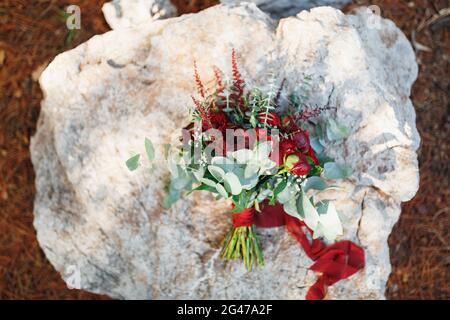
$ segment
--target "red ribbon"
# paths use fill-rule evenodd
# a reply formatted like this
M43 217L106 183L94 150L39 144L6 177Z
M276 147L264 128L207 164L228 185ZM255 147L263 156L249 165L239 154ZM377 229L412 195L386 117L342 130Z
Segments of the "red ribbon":
M352 242L347 240L340 241L328 246L319 239L309 240L304 231L308 230L312 236L312 231L300 220L289 215L285 212L280 204L272 206L263 203L261 213L256 213L253 207L238 213L233 214L233 224L235 227L256 225L257 227L266 228L279 227L284 225L289 232L299 243L303 248L305 252L315 263L308 269L321 273L317 280L309 289L306 295L306 300L320 300L324 298L326 294L327 287L341 280L349 277L364 267L365 263L364 253L363 249Z

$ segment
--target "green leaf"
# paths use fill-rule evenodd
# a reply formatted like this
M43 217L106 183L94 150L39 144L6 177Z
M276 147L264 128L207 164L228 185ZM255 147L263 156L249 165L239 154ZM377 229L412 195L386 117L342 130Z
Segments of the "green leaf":
M348 136L349 134L349 129L343 125L338 124L334 119L328 119L328 124L326 130L328 139L331 141L339 140L344 138Z
M216 184L216 189L220 196L221 196L226 199L228 198L228 194L225 188L219 183Z
M196 180L200 181L204 176L205 172L205 168L202 166L201 166L196 170L192 170L192 174L193 174Z
M232 153L233 158L236 159L237 163L240 164L246 164L252 160L254 155L252 150L246 149L241 149Z
M258 172L260 168L258 165L254 164L250 164L246 165L244 173L244 178L248 179L258 174Z
M317 238L323 236L329 241L335 241L336 237L343 234L343 229L337 212L335 208L333 203L328 201L324 201L323 203L319 203L318 210L320 213L318 226L314 232L313 238Z
M175 192L168 193L164 199L164 206L165 208L169 208L177 201L181 198L181 192L179 191L173 191Z
M208 185L204 183L203 183L194 189L192 190L195 191L208 191L214 193L218 192L217 191L214 184L214 187Z
M312 137L310 140L311 147L312 147L316 154L320 154L324 151L324 147L321 143L320 139L316 137Z
M185 176L180 176L176 178L172 179L172 181L171 183L173 188L177 190L182 190L186 188L192 181L190 178L190 177L183 175Z
M137 154L127 160L126 163L126 165L130 171L132 171L136 170L139 166L140 154Z
M203 178L199 179L199 181L206 185L210 186L211 187L215 187L217 183L214 181L206 178Z
M242 186L240 182L238 177L233 173L229 172L225 174L224 179L225 189L230 193L233 195L237 195L241 193L242 191Z
M282 204L284 204L292 200L292 199L296 199L297 193L297 191L294 186L290 185L291 186L286 186L277 196L277 200Z
M330 157L322 153L320 154L316 154L320 164L322 167L325 163L329 162L333 162L335 160Z
M310 229L315 230L319 221L319 215L315 207L314 206L303 191L301 191L300 199L301 199L298 204L303 214L303 218L305 223Z
M213 165L209 165L208 168L208 170L217 181L222 181L225 175L225 171L221 168L217 166Z
M324 166L324 176L328 179L336 180L337 179L343 179L349 177L352 173L352 171L350 167L344 165L340 165L335 162L326 162Z
M213 157L211 161L211 165L215 166L220 168L226 172L233 171L236 165L236 163L231 159L225 157L219 156L215 157Z
M275 188L273 192L274 196L275 197L276 197L286 188L287 184L287 179L284 179L278 183Z
M153 145L151 141L147 138L145 138L145 148L148 160L151 161L153 161L155 157L155 153Z
M263 161L269 158L270 153L272 150L272 141L264 141L266 142L262 142L257 145L254 152L256 153L255 155L257 159Z
M317 176L313 176L306 179L303 189L306 193L307 191L312 189L317 190L323 190L327 188L327 185L325 181L319 177Z

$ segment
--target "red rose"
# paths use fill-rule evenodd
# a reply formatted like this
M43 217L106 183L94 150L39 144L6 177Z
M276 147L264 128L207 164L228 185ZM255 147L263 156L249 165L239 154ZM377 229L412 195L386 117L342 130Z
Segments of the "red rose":
M298 149L300 149L301 152L305 153L309 151L310 147L310 142L309 135L308 131L298 131L293 135L293 139L295 142Z
M311 165L309 164L307 159L305 155L301 153L297 153L287 156L285 164L286 166L292 174L299 176L303 176L308 174L308 173L311 169Z
M258 118L260 123L266 123L271 126L279 126L281 123L281 121L279 117L276 113L272 112L270 112L267 114L264 112L262 112L258 114ZM267 115L267 120L266 118Z
M296 146L294 141L290 139L285 139L287 140L282 140L279 145L279 155L278 159L277 164L280 165L284 162L284 158L289 155L295 153Z

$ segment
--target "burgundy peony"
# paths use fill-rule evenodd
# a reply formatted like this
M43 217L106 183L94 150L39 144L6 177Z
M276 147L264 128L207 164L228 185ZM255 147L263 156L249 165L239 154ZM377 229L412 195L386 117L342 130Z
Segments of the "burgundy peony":
M310 142L309 135L308 131L304 131L302 130L297 132L293 135L293 139L295 142L297 147L301 152L306 153L310 150Z

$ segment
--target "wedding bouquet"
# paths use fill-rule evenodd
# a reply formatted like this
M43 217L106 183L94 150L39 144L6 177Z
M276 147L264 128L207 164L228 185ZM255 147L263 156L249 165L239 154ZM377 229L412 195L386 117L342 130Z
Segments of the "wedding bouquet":
M316 200L318 193L328 188L327 179L334 180L348 177L352 171L346 166L335 162L323 153L326 142L345 138L348 134L348 129L338 123L329 115L336 109L330 106L308 106L305 85L310 80L307 76L299 89L284 95L285 80L278 84L275 77L269 77L266 89L254 88L246 90L245 83L239 71L236 56L233 49L231 60L232 77L227 78L219 69L214 69L215 79L213 86L203 84L194 62L194 77L198 92L196 97L192 96L191 123L183 129L180 145L166 148L166 155L171 176L164 205L168 208L183 195L195 191L205 191L213 193L217 199L229 199L233 205L230 211L233 224L223 241L221 256L229 260L241 259L248 270L264 263L263 247L257 236L256 227L265 228L283 226L297 239L309 257L317 262L310 268L322 274L306 296L310 299L322 299L325 295L327 286L356 272L364 266L364 254L362 249L349 241L341 241L328 246L320 239L332 242L343 232L339 216L331 200ZM152 158L152 148L151 143L146 139L146 149ZM127 164L132 170L138 158L133 157Z

